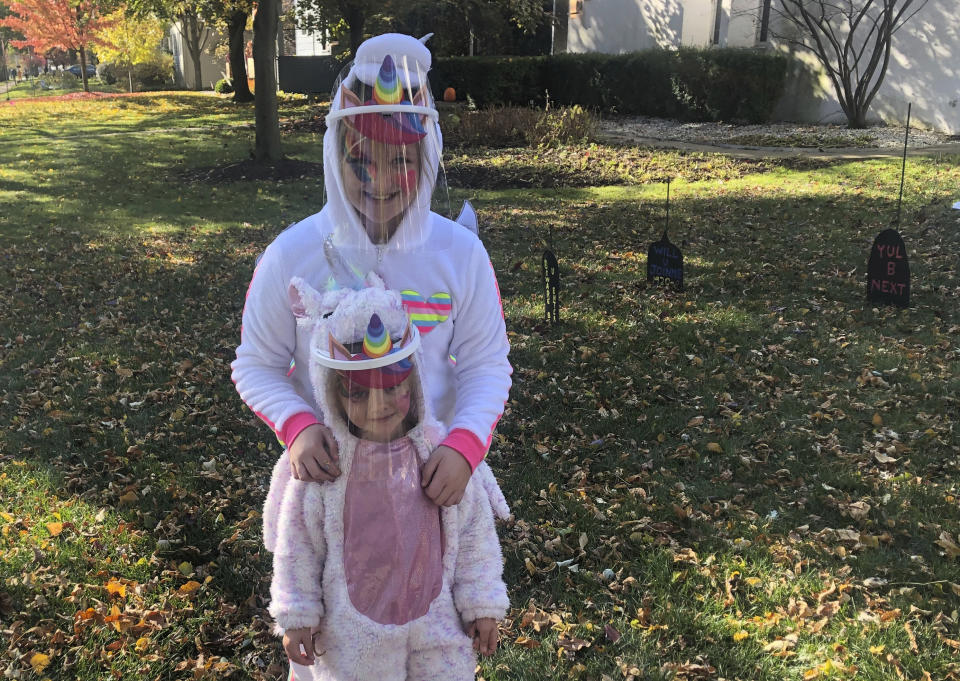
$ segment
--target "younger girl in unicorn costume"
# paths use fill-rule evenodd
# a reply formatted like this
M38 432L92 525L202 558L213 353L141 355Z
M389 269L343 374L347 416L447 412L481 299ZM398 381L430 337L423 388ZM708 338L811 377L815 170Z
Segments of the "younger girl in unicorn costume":
M421 336L423 369L429 380L424 398L447 432L424 466L424 489L437 506L457 504L473 471L484 458L508 395L511 371L502 309L494 272L484 247L474 233L431 210L446 198L441 160L442 140L428 80L431 56L425 45L410 36L387 34L364 41L334 89L323 145L326 203L320 212L286 229L264 252L251 282L243 315L242 338L233 367L233 379L244 402L273 429L288 449L292 474L296 479L329 482L341 474L336 441L322 417L307 376L307 342L287 303L287 285L296 276L320 291L361 285L368 272L377 272L391 289L401 292L402 304Z
M290 678L299 681L464 681L475 678L476 650L489 655L496 646L496 620L504 617L508 603L492 509L505 518L510 512L485 462L472 477L459 504L441 509L427 499L420 485L420 468L445 432L429 411L417 328L410 323L399 293L385 290L375 274L367 276L368 288L334 290L321 295L298 277L291 282L290 299L299 326L309 337L309 372L316 402L339 447L342 474L335 482L322 485L293 479L286 452L275 466L264 512L264 540L274 559L270 612L284 636L284 647L291 661Z

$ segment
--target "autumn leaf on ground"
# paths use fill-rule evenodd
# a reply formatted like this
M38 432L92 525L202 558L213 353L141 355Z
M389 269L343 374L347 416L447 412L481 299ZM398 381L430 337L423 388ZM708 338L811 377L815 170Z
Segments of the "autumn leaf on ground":
M122 597L126 597L126 586L123 584L112 579L107 583L106 587L108 594L112 595L116 595Z
M178 592L182 594L188 595L192 594L198 590L202 586L198 581L191 580L179 587Z
M63 529L63 523L59 522L50 522L46 523L46 527L51 536L55 537L60 535Z
M30 657L30 664L34 672L38 674L42 673L49 665L51 661L51 659L49 655L42 653L36 653Z
M514 644L526 648L531 649L536 648L540 646L540 642L536 640L523 635L520 635L514 642Z
M957 544L948 532L943 531L935 542L939 546L944 549L947 555L952 558L957 558L960 554L960 545Z
M577 652L582 649L591 645L591 642L575 637L571 638L566 636L561 636L557 642L559 648L558 653L565 654L568 660L573 660Z

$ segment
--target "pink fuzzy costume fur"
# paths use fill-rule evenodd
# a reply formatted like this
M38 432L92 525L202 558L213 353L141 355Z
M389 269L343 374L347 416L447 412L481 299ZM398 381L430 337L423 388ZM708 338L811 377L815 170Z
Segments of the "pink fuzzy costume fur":
M463 627L479 617L501 619L510 605L502 578L502 558L493 516L507 517L510 511L488 466L483 462L475 471L458 506L439 508L440 521L433 547L439 542L434 589L421 590L420 612L404 606L407 594L401 594L398 604L371 604L358 601L358 575L347 573L346 565L358 565L355 557L370 547L350 545L350 538L365 535L352 533L344 516L378 512L389 489L380 494L366 486L362 495L355 493L362 470L367 470L369 453L406 447L416 465L390 466L396 484L397 471L414 472L419 494L419 468L447 432L431 415L424 397L419 351L411 355L416 381L412 408L420 419L402 440L377 447L352 435L336 403L336 373L312 359L309 369L317 403L338 444L342 475L333 483L305 483L292 478L286 452L275 465L264 510L264 541L275 557L270 609L279 633L292 628L316 627L316 663L310 667L291 665L296 681L466 681L473 678L476 661L471 641ZM367 289L338 289L322 295L298 278L291 281L291 302L298 319L298 332L308 336L313 358L327 346L330 334L344 342L358 339L373 313L378 314L391 335L398 338L408 322L399 292L386 290L378 277L370 274ZM382 519L383 532L401 535L408 517ZM410 574L409 584L418 584L419 575ZM381 572L402 568L386 564Z

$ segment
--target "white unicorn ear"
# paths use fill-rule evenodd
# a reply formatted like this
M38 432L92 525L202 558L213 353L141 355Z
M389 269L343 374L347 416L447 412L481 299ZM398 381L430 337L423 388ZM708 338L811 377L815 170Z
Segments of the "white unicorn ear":
M320 313L320 306L322 298L320 293L314 289L305 281L299 277L294 277L291 281L288 290L288 295L291 309L295 317L299 318L312 317L318 317Z
M367 287L372 288L387 289L384 281L379 275L372 271L367 274L366 279L366 283Z

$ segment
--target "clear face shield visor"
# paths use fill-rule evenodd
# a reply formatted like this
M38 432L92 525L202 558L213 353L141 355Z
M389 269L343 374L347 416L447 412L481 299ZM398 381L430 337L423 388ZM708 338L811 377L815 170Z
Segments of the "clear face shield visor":
M429 246L432 251L443 247L442 241L429 237L430 210L449 216L449 200L442 162L442 139L438 124L438 116L427 76L429 53L420 42L410 38L409 50L385 53L376 38L362 44L354 61L344 68L334 85L324 150L327 202L335 191L341 204L340 220L350 222L349 228L368 237L358 239L361 244L373 249L386 247L413 250Z
M417 418L415 405L418 392L412 355L420 345L420 337L416 327L407 320L403 333L394 337L388 333L378 314L373 314L361 341L343 345L330 334L326 348L315 348L317 362L331 370L330 378L333 400L353 434L366 440L386 442L399 438L415 425Z

